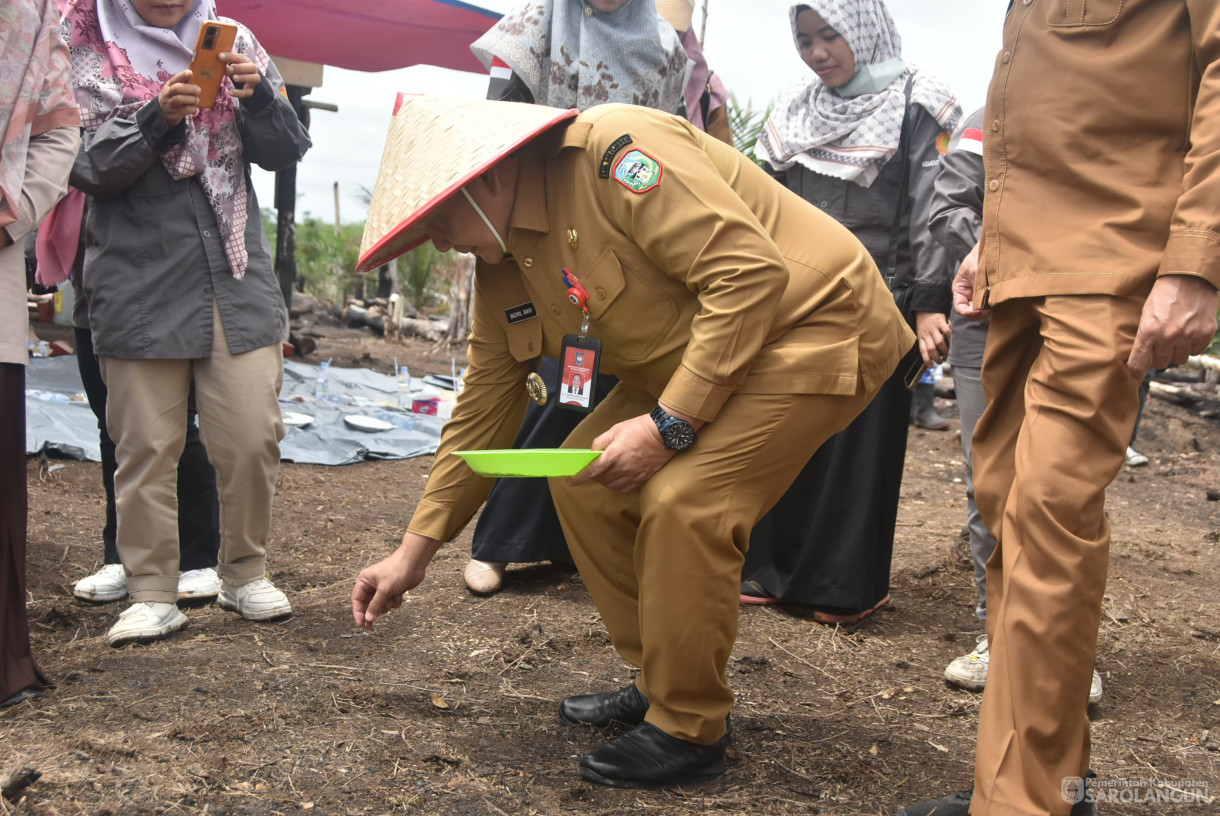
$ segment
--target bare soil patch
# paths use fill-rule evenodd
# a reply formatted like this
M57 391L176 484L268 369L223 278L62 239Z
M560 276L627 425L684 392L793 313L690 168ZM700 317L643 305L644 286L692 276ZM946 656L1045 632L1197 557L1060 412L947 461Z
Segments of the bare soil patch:
M738 695L728 773L711 783L672 792L615 791L580 781L576 759L609 735L561 725L555 707L565 695L618 687L633 673L614 652L578 575L545 564L510 569L505 592L476 599L461 584L471 528L438 556L425 583L370 634L354 628L348 603L353 579L361 568L394 548L424 484L431 458L327 468L287 464L281 473L270 552L272 576L291 596L297 614L282 624L252 624L212 605L189 610L190 626L166 642L112 650L103 637L123 605L87 605L71 597L71 584L100 565L103 495L97 463L31 461L28 577L33 649L59 686L38 700L0 713L0 775L26 764L43 774L18 803L0 800L0 814L339 814L880 814L969 785L979 696L947 687L940 676L949 659L970 650L978 633L972 572L950 555L966 509L956 421L949 432L911 431L892 578L893 603L869 620L848 629L823 626L802 615L768 608L745 608L729 674ZM1156 399L1145 413L1139 448L1153 459L1148 467L1124 470L1108 493L1114 541L1098 660L1107 695L1093 713L1093 765L1105 778L1205 782L1220 796L1220 550L1220 423ZM390 344L363 331L327 328L311 358L390 371L395 355L413 371L448 373L450 354L411 340ZM1113 804L1104 814L1215 813L1215 804Z

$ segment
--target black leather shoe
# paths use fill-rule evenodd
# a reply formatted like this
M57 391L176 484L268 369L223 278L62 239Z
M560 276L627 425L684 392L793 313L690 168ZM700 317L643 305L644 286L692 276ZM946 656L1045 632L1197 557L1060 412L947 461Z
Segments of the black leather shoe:
M955 792L949 796L905 808L899 811L897 816L969 816L969 809L972 798L972 790ZM1096 807L1091 797L1085 796L1082 791L1079 801L1074 803L1070 811L1070 816L1096 816ZM1096 774L1090 770L1085 776L1085 784L1087 789L1090 780L1095 778Z
M581 759L580 766L582 778L604 785L627 788L663 789L714 778L725 771L726 737L711 745L706 746L673 737L647 722L625 734L600 746Z
M637 690L636 685L632 684L620 690L587 695L570 696L562 700L559 706L559 715L567 725L588 724L604 727L615 721L630 725L642 724L650 702Z
M29 700L36 699L43 695L43 690L37 686L30 686L17 692L0 702L0 708L7 708Z

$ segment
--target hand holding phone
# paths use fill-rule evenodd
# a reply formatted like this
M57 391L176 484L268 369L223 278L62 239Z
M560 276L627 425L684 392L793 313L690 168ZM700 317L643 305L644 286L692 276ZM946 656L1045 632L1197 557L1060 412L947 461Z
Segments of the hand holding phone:
M261 82L262 78L255 63L247 57L237 52L227 52L222 55L222 59L227 63L226 71L234 85L230 92L232 96L239 99L250 97L254 92L254 88Z
M213 21L206 21L200 28L193 58L189 66L191 73L191 81L200 88L198 108L210 108L214 106L222 81L228 70L227 61L221 59L220 54L232 51L237 36L237 25ZM229 58L235 55L225 53Z
M171 128L177 126L186 116L198 113L199 87L190 82L191 75L189 71L182 71L170 78L162 89L158 96L158 104L167 123Z

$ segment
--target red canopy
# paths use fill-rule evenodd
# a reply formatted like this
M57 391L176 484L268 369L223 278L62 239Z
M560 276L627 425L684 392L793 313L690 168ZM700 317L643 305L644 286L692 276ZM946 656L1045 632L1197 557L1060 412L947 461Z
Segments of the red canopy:
M423 63L454 69L481 72L485 69L468 47L502 16L486 8L456 0L216 0L219 14L236 19L250 28L271 55L362 71L384 71Z

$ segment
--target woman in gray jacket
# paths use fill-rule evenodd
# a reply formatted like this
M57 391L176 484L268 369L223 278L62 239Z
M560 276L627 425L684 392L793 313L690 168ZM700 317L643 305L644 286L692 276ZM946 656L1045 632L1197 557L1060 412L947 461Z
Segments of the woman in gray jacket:
M93 198L86 227L85 282L95 349L108 390L107 417L119 464L115 477L118 518L117 542L132 603L107 635L111 645L161 638L187 624L176 606L179 562L175 477L184 441L188 391L194 380L201 434L215 469L221 509L220 605L255 621L291 615L288 598L265 577L265 553L284 429L278 403L286 311L275 277L248 171L251 161L272 172L298 161L310 140L281 92L282 80L253 35L241 24L233 51L221 55L227 74L214 108L201 108L188 66L200 25L218 18L212 0L73 0L66 12L65 33L72 51L73 79L85 133L70 183Z

